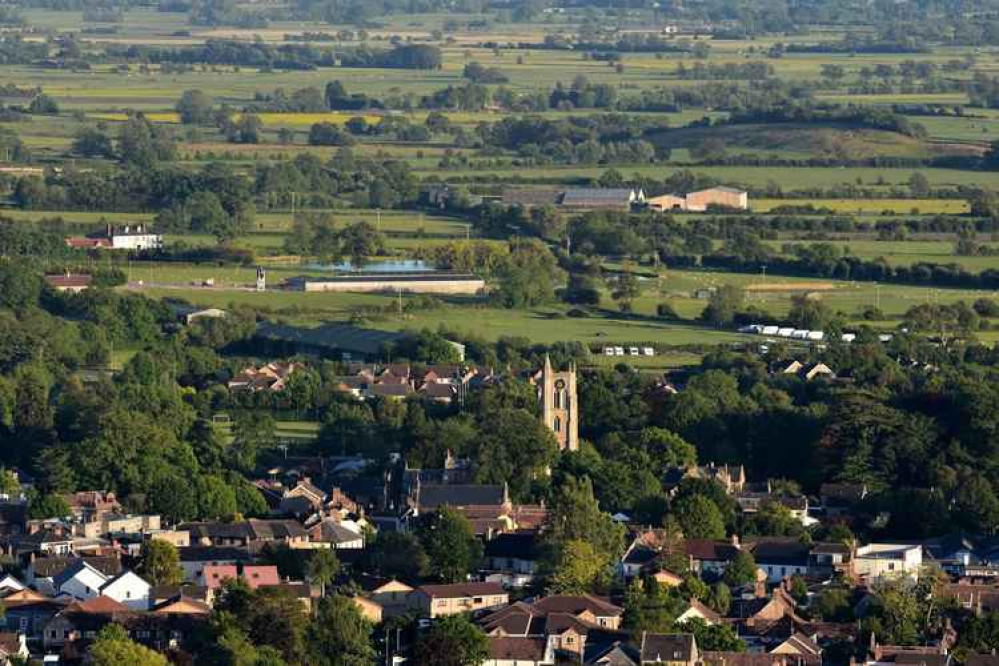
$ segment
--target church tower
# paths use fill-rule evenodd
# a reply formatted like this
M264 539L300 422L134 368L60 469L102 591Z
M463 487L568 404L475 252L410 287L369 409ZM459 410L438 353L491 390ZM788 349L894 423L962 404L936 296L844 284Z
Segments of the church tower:
M543 422L555 435L560 451L574 451L578 449L578 421L576 379L575 363L570 364L568 371L558 372L553 370L550 359L546 354L540 387Z

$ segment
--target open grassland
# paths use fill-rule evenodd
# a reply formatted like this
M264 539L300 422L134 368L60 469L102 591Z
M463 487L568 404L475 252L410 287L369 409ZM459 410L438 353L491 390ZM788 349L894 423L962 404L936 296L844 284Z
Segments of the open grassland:
M746 301L779 317L787 312L794 294L808 294L827 303L834 311L843 312L851 325L869 324L890 329L909 308L922 303L972 302L979 297L998 298L999 293L975 290L943 289L857 282L723 273L719 272L663 270L658 278L641 278L641 295L633 301L633 314L619 314L605 289L603 307L580 319L566 315L571 306L557 304L525 310L507 310L489 306L485 300L471 298L451 299L438 308L395 314L398 301L394 294L344 294L268 291L264 293L187 288L145 288L142 292L154 297L182 298L198 305L220 307L247 305L271 312L293 323L312 324L328 320L342 320L358 313L358 308L376 308L385 313L367 320L367 325L389 330L445 327L494 340L502 336L524 336L539 344L573 339L594 347L646 342L667 346L681 346L752 341L753 337L706 328L695 322L707 302L693 297L694 289L732 284L746 288ZM678 313L683 321L669 322L655 318L656 305L668 302ZM888 319L878 322L866 322L859 318L860 311L867 306L878 306ZM230 276L232 281L250 279L250 270ZM413 297L404 294L403 305Z
M855 184L870 186L904 185L916 170L922 174L936 187L955 187L959 185L999 188L999 172L968 171L938 168L898 169L871 167L813 167L694 166L685 168L713 177L729 185L744 185L752 187L763 187L773 184L787 191L802 188L824 188L836 185ZM470 179L487 181L497 179L512 183L538 182L555 183L585 183L597 179L606 169L602 167L548 166L549 167L467 170L457 174ZM633 174L664 180L680 168L645 165L615 165L617 170L629 176Z
M787 207L812 205L816 208L830 209L839 214L865 215L898 214L906 214L935 215L939 214L952 215L968 213L970 207L967 201L962 199L798 199L770 199L763 198L751 200L752 212L767 213L778 207Z
M999 269L999 256L957 256L954 252L954 243L947 241L929 241L917 240L895 241L859 240L844 240L833 242L836 246L848 249L850 254L868 260L883 258L890 264L896 266L906 266L921 262L945 264L955 263L969 271L976 272ZM772 246L779 250L789 242L785 241L768 241ZM985 242L986 246L994 250L999 249L999 244ZM791 241L791 244L810 244L814 241Z

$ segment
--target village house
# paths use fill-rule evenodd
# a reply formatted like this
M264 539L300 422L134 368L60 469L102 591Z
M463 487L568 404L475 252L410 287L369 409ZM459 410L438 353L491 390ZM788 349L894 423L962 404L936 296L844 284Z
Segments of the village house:
M547 666L556 664L555 651L551 644L541 639L522 637L500 636L489 636L488 641L488 657L482 662L481 666Z
M2 598L5 611L2 621L7 630L25 635L32 641L41 639L45 625L71 602L67 598L55 599L30 589L5 594Z
M101 520L111 515L121 515L122 508L113 492L98 491L82 491L62 496L70 508L71 514L75 520L85 523Z
M251 558L247 550L238 547L200 546L178 548L180 565L184 573L184 581L191 583L203 580L205 568L209 566L230 566L234 568L239 564L250 561Z
M539 553L537 532L531 531L498 534L486 542L484 552L486 562L485 581L499 583L506 587L524 587L533 581L536 570Z
M390 617L404 614L409 609L408 600L414 588L404 583L394 579L386 581L373 581L369 579L363 579L362 584L366 590L364 597L380 606L382 617Z
M126 570L117 576L106 581L99 591L100 595L114 599L132 610L148 610L150 605L149 596L151 585L132 571Z
M517 602L480 618L479 624L489 637L512 637L545 641L557 656L567 657L574 661L580 661L588 649L599 643L608 642L597 638L609 637L610 641L620 636L617 634L623 609L591 595L571 596L554 595L537 600L533 603Z
M500 585L493 583L457 583L459 584L426 585L416 588L408 597L409 607L432 619L438 617L460 613L473 612L500 608L509 602L509 595Z
M259 367L249 366L238 373L228 382L228 388L232 391L247 391L252 392L263 391L278 392L284 389L290 376L297 371L303 370L307 367L303 363L275 361Z
M640 642L640 664L665 664L669 666L692 666L698 662L699 652L696 642L692 634L655 634L643 631Z

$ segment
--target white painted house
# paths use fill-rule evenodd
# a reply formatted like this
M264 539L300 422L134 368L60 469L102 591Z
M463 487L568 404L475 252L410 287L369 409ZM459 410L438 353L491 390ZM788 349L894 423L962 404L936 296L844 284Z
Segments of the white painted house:
M101 596L108 597L123 604L133 610L148 610L151 585L141 577L128 569L117 576L107 581L100 589Z
M905 544L872 543L857 548L853 563L855 573L863 578L873 581L883 578L906 576L917 579L923 563L923 551L921 545Z
M108 580L107 576L97 569L84 561L80 560L67 568L53 579L54 592L58 596L67 596L77 600L86 600L100 595L100 590Z

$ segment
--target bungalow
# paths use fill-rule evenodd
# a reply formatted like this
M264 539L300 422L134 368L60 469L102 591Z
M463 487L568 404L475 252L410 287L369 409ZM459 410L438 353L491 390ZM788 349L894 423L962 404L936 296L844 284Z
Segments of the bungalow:
M426 616L432 618L455 614L500 608L509 602L509 595L500 585L493 583L457 583L459 584L425 585L414 590L409 597L409 607L419 611Z

